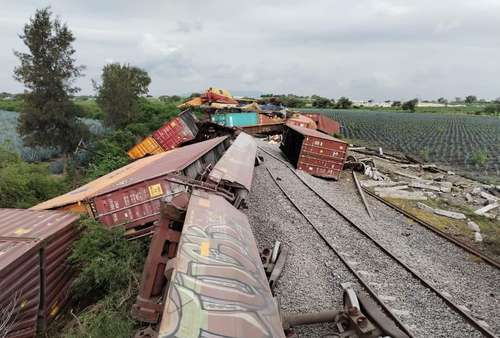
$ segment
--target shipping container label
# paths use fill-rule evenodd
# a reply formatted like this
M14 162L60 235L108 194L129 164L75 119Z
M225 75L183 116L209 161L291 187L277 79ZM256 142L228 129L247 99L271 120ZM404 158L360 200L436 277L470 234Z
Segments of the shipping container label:
M149 193L151 198L152 198L163 195L163 192L161 184L157 184L149 186L148 187Z

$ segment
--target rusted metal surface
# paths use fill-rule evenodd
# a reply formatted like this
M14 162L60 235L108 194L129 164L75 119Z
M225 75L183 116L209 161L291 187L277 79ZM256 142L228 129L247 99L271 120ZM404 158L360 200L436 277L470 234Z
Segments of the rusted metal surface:
M341 127L340 123L328 117L323 114L317 113L301 113L305 116L310 118L315 122L317 126L317 130L329 135L338 134L340 134L341 130Z
M311 129L316 129L317 127L316 123L310 118L301 114L295 114L295 115L287 119L286 124L288 126L296 126Z
M277 306L272 298L266 276L261 264L258 251L246 216L235 208L221 196L195 190L191 197L186 215L175 264L166 268L171 275L165 305L159 331L159 337L223 336L228 337L284 337Z
M56 316L67 300L72 273L66 261L72 243L78 236L77 222L79 217L71 213L58 211L38 211L14 209L0 209L0 308L5 309L12 305L13 314L9 337L31 337L35 336L37 324L42 329Z
M285 164L299 180L341 217L375 245L383 252L408 272L422 284L434 293L452 309L483 334L488 337L496 337L494 333L488 327L484 326L468 312L458 305L454 303L446 292L442 292L434 287L427 279L425 279L413 269L398 258L390 251L337 208L333 205L298 174L287 165L287 163L272 155L270 155ZM398 325L408 336L413 337L410 330L399 320L389 308L377 295L358 273L352 265L344 259L344 258L333 245L331 245L314 223L303 211L283 188L269 169L266 168L275 183L294 206L322 238L327 245L333 250L346 266L358 279L368 291L377 301Z
M283 128L284 124L283 122L280 122L276 123L272 123L260 125L253 126L249 126L241 127L241 130L250 135L270 135L279 134L283 132Z
M465 250L474 255L480 258L485 262L496 268L500 269L500 262L494 258L484 254L466 243L455 238L429 223L402 209L395 204L385 199L380 197L368 189L366 188L362 188L366 193L395 210L399 212L442 237L446 239Z
M355 171L352 171L353 179L354 182L361 199L367 212L369 216L369 217L373 219L374 217L368 204L366 200L365 196L361 187Z
M285 128L280 148L285 154L290 161L297 169L305 171L315 176L338 179L343 167L347 153L347 143L312 129L287 125Z
M144 157L144 156L157 154L165 151L157 142L153 137L149 136L141 141L130 149L127 153L130 158L134 160Z
M159 219L160 205L160 200L162 196L176 191L175 184L165 179L172 173L180 172L187 178L196 178L202 175L209 167L213 167L223 154L226 146L224 142L226 137L205 141L202 147L198 144L172 150L169 156L163 157L150 166L128 177L123 188L119 188L122 182L118 182L105 189L103 194L93 198L90 204L95 218L107 226L124 226L128 237L136 237L151 233L153 222Z
M151 323L157 323L163 310L163 292L166 282L164 271L169 259L175 257L180 236L185 213L188 205L190 195L185 191L179 191L177 194L164 197L162 201L161 216L159 223L154 232L149 249L148 255L144 265L139 292L135 303L132 308L132 316L141 321Z
M152 230L153 222L159 219L160 197L173 191L172 186L166 179L169 174L180 173L189 178L195 178L203 174L209 167L214 166L217 161L224 153L228 144L228 137L219 137L207 141L171 150L171 151L138 160L127 166L117 170L71 192L35 206L33 209L38 209L60 208L69 205L73 211L79 208L109 227L120 226L124 227L129 237L138 237L150 234Z
M170 120L152 134L152 136L164 150L169 150L175 148L183 143L194 139L198 131L194 117L190 110L186 110L174 118Z
M253 177L255 157L256 156L257 146L253 138L245 133L240 133L236 139L222 157L216 164L211 171L208 177L210 181L220 184L220 183L238 187L242 187L249 191L251 187Z

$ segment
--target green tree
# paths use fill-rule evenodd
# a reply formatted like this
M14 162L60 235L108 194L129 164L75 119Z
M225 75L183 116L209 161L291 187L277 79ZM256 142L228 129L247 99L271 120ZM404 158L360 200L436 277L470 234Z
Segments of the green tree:
M148 87L151 81L146 71L136 67L115 63L104 66L102 74L102 84L98 84L94 82L94 86L97 91L97 102L104 114L104 121L106 125L114 127L123 127L132 122L137 121L140 117L140 111L139 102L141 98L140 96L148 93Z
M27 146L33 146L56 147L61 149L67 155L74 150L80 139L87 132L87 128L77 117L77 110L69 97L80 90L73 85L74 80L80 76L84 67L75 65L74 55L75 51L72 45L75 39L68 27L57 18L51 19L52 12L47 8L37 10L35 14L25 26L20 38L27 47L29 52L13 52L20 59L20 65L14 69L14 78L25 85L29 91L24 94L24 104L18 120L18 130Z
M470 95L465 98L465 103L470 104L477 102L477 97L473 95Z
M345 97L340 97L337 102L336 107L336 108L343 109L350 109L352 106L352 101Z
M402 104L402 109L405 110L409 110L413 112L414 112L416 107L418 103L418 99L415 99L407 101Z
M437 101L438 103L443 104L447 104L448 102L448 100L443 97L440 97Z
M312 98L313 99L312 106L316 108L328 108L332 106L332 103L330 99L324 97L316 96L318 95L313 95Z

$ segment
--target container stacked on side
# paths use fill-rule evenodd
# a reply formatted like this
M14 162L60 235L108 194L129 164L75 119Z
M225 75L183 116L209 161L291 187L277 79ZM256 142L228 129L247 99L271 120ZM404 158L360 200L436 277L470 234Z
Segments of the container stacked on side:
M307 128L312 129L316 129L317 127L316 123L310 118L301 114L295 113L293 116L287 119L286 124L288 126L295 126Z
M341 126L340 123L328 117L323 114L317 113L301 113L305 116L312 119L316 124L317 126L317 130L329 135L340 134L341 130Z
M0 310L8 324L5 333L0 329L0 336L13 337L32 337L36 335L37 326L43 329L50 323L67 301L72 275L70 267L66 262L73 242L80 234L77 225L79 217L71 213L59 211L38 211L14 209L0 209Z
M167 151L171 149L175 148L184 143L195 139L198 132L198 129L195 118L190 110L186 110L170 120L157 130L137 144L128 151L128 154L131 159L138 159L148 155L152 155Z
M97 179L75 190L39 204L33 207L33 210L64 209L87 214L109 227L123 226L129 238L151 234L153 223L159 219L160 198L165 194L172 192L171 184L167 179L169 175L178 174L188 178L196 178L205 172L207 167L215 165L216 161L221 157L229 145L228 137L219 137L141 159Z
M348 144L341 140L337 139L315 130L292 125L287 125L285 128L280 148L290 161L297 169L305 171L315 176L338 179L343 167L346 157Z

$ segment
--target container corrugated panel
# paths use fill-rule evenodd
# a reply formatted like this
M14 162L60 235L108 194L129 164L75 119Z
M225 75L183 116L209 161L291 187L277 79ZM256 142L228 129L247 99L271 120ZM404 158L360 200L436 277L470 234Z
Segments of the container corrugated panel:
M57 314L60 308L64 306L68 298L68 291L72 276L72 271L66 262L72 243L78 236L77 224L79 217L71 213L58 211L40 211L13 209L0 209L0 303L3 309L15 297L17 303L16 308L18 312L8 337L31 337L35 335L37 325L43 329Z
M277 305L273 299L249 222L245 214L238 210L222 197L194 189L190 199L177 252L176 263L172 268L158 336L162 338L171 337L185 338L202 336L211 337L285 337Z
M90 216L94 217L109 227L122 226L126 229L129 236L133 237L149 233L150 223L158 219L158 214L160 193L166 193L171 191L164 178L169 174L183 171L187 176L194 178L206 169L206 165L221 157L228 145L228 136L224 136L186 146L138 160L66 194L40 204L31 209L38 210L60 208L68 208L72 210L87 210Z
M189 112L183 112L182 114L187 116L179 116L172 119L166 123L152 134L152 136L163 149L167 150L175 148L181 144L188 141L193 140L196 136L198 130L194 121L190 121L188 115L192 113L188 111Z
M317 113L303 113L303 115L308 117L312 119L317 125L317 130L318 130L329 135L338 134L340 134L341 130L341 126L340 123L328 117L323 114Z
M165 151L156 141L152 136L148 136L128 151L128 156L132 159L138 159L148 155L152 155L160 153Z
M248 192L250 189L253 177L254 165L254 160L256 156L257 146L253 138L249 135L242 132L239 135L222 157L215 165L211 171L208 177L211 181L218 183L221 181L225 181L226 183L244 187Z
M297 169L302 170L316 176L338 179L343 167L346 158L347 150L347 143L317 131L306 128L295 126L286 126L280 147L290 161Z
M266 114L259 114L259 123L260 125L269 124L283 123L284 121L284 119L279 117L273 116L269 116Z
M254 112L249 112L251 113L245 112L247 113L231 113L217 114L213 116L213 122L218 123L227 127L238 127L258 125L259 123L259 119L258 114Z
M161 197L179 189L177 184L165 181L167 175L173 172L180 172L189 178L196 178L202 174L209 165L213 167L222 156L229 145L225 136L217 139L201 142L206 145L200 148L200 143L172 150L177 155L165 157L154 166L137 173L127 179L129 185L119 189L114 189L110 186L108 192L93 198L91 205L95 217L102 223L110 227L119 226L124 226L129 237L136 237L151 233L151 223L159 219L160 203ZM168 170L160 170L176 164L178 165Z
M316 123L310 118L302 115L297 115L290 118L286 121L286 125L291 125L306 128L312 129L316 129L317 127Z
M7 238L0 236L0 309L8 311L12 314L7 321L8 331L7 337L34 337L36 333L38 317L38 312L40 305L40 259L37 241L33 239L22 240L13 238Z

